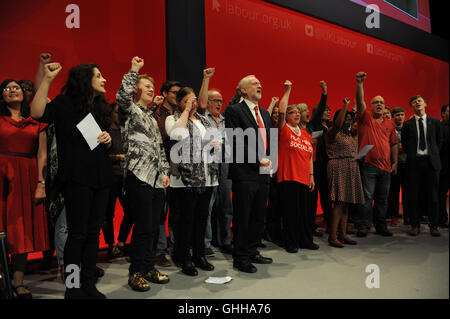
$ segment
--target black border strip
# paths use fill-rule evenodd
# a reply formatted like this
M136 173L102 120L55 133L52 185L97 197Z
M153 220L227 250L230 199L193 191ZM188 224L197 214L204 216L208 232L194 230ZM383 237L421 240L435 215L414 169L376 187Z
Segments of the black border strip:
M188 86L192 87L197 94L200 89L203 76L203 70L206 65L205 21L205 13L204 0L166 0L166 57L167 65L166 70L167 80L177 80Z
M350 1L322 0L262 0L270 3L314 17L379 39L388 42L404 47L447 62L449 61L449 44L447 40L382 14L380 16L380 22L381 28L377 29L368 29L365 24L367 14L364 7Z

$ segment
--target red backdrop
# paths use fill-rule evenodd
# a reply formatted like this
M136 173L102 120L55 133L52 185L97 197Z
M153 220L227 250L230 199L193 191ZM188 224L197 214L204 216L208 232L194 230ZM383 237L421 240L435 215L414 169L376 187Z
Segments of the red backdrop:
M268 107L272 96L281 96L284 91L282 83L287 79L294 83L290 103L306 102L311 108L319 102L320 94L319 80L324 80L328 83L329 104L333 111L342 106L344 96L355 97L355 74L359 71L365 71L368 75L365 85L366 101L379 94L384 97L387 106L401 106L407 110L408 116L412 114L408 104L409 98L419 93L428 99L428 114L440 118L440 107L449 101L449 64L416 52L286 9L258 0L205 0L206 18L206 33L207 63L208 67L216 67L216 72L210 85L222 90L225 100L231 99L238 81L247 74L256 74L263 86L262 106Z

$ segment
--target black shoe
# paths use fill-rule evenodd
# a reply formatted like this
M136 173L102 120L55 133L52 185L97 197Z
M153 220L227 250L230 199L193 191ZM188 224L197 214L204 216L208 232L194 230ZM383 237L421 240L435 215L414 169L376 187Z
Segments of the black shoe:
M386 237L389 237L393 235L393 234L386 229L379 229L381 230L376 230L376 234Z
M319 237L323 237L323 232L320 232L322 231L316 229L313 233L313 236Z
M227 245L222 245L224 246L220 247L220 251L224 254L232 254L233 252L233 248L231 244Z
M214 266L210 263L209 263L205 257L201 257L199 258L193 258L193 264L197 267L206 271L212 271L214 270Z
M367 232L368 231L358 230L356 234L357 237L367 237Z
M91 284L89 285L83 285L81 289L82 289L89 299L107 299L106 296L99 291L98 290L95 285L91 285Z
M89 299L89 296L80 288L67 288L65 292L64 299Z
M252 264L249 262L245 263L237 262L233 262L233 267L237 269L242 272L251 273L255 273L257 272L257 268Z
M104 270L98 267L96 267L95 273L95 277L99 278L103 277L105 273Z
M190 276L196 276L198 275L198 271L196 269L193 265L192 263L187 263L189 264L184 264L182 267L182 272L187 275Z
M299 248L313 250L317 250L319 249L319 245L318 245L314 243L313 243L310 245L301 247Z
M443 228L449 228L449 226L448 222L445 222L438 225L440 226L438 227Z
M210 246L209 248L205 248L205 252L204 255L210 257L214 257L215 255L215 254L212 248Z
M286 251L289 253L296 253L298 252L298 248L294 247L288 247L290 248L286 248Z
M259 248L267 248L267 246L261 242L259 242L257 246Z
M17 290L17 288L21 288L21 287L28 290L28 287L26 287L23 285L19 285L14 287L13 288L15 295L16 293L15 299L22 300L28 300L32 299L32 294L30 292L22 294L19 294Z
M251 257L250 261L251 263L262 264L270 264L274 261L270 258L264 257L260 255L255 255L257 256Z

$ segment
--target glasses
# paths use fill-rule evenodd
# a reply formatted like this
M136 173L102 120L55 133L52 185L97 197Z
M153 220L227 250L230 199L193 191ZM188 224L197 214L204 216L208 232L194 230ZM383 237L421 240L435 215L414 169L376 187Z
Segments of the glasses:
M209 101L213 101L215 103L221 103L221 105L224 101L221 99L208 99Z
M10 92L12 90L16 91L20 91L21 89L21 87L19 86L13 86L11 87L6 87L2 90L5 92Z

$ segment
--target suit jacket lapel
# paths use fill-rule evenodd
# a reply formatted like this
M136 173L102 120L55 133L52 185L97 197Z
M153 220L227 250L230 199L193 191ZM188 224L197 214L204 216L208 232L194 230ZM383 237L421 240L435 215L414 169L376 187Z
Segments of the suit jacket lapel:
M430 150L431 144L431 137L433 128L433 124L430 117L427 114L427 124L426 135L427 145Z
M417 149L418 137L418 131L415 117L414 116L411 120L411 128L413 132L414 144L415 149Z

